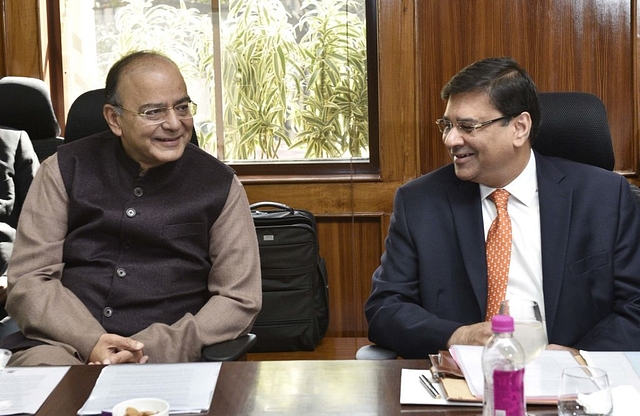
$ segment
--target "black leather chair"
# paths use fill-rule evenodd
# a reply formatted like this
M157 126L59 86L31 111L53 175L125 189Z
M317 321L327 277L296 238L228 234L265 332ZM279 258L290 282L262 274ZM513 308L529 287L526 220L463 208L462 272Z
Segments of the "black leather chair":
M72 104L67 115L66 125L64 135L64 144L103 131L110 129L103 115L103 107L105 103L105 95L104 88L89 90L77 97ZM198 147L198 142L195 127L192 132L191 142Z
M71 106L67 115L66 125L64 133L64 143L66 143L104 131L109 130L109 127L103 115L103 108L105 101L105 94L103 88L85 92L75 99Z
M599 98L592 94L580 92L548 92L539 94L541 109L541 125L537 136L532 142L533 149L546 156L555 156L600 167L609 170L613 170L615 161L609 125L605 106ZM368 345L360 348L356 354L356 359L397 359L397 353L375 345ZM640 206L640 188L631 184L636 201Z
M542 120L540 130L537 137L533 143L533 148L544 155L560 157L600 167L609 170L613 170L615 162L614 153L606 109L601 100L593 94L578 92L548 92L539 94L541 104ZM636 201L640 206L640 188L634 184L629 184Z
M27 77L8 76L0 79L0 97L4 97L0 102L0 125L26 131L31 139L35 151L41 161L54 153L59 145L64 142L60 134L61 130L53 109L50 92L46 83L40 79Z
M613 170L615 161L610 131L605 107L601 100L595 95L581 92L548 92L539 94L542 117L540 129L537 136L533 141L532 147L543 155L560 157L600 167L609 170Z

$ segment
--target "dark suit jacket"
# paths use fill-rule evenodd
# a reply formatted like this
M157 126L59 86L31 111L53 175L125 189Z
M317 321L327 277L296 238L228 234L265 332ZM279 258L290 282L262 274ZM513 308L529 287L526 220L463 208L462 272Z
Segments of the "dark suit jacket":
M541 229L543 286L549 342L589 350L640 350L640 212L624 177L606 170L557 158L546 157L536 153ZM423 357L445 347L452 333L460 326L483 321L486 307L487 279L484 236L479 184L458 180L452 164L402 185L397 191L385 250L379 268L374 272L371 295L365 306L371 341L395 351L405 358Z

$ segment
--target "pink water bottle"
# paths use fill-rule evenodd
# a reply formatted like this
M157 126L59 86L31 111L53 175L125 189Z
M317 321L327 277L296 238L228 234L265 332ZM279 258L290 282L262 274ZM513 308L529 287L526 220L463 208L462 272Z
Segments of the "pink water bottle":
M524 350L519 342L513 337L514 325L513 317L506 315L497 315L492 318L492 330L493 334L485 346L482 355L482 365L484 376L483 416L526 416L526 404L524 394L524 383L525 357Z

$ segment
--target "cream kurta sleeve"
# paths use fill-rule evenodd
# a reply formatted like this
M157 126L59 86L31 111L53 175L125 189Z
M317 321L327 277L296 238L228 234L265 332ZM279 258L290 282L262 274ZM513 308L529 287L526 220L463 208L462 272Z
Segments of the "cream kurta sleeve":
M212 297L196 315L187 314L173 325L155 324L131 337L146 344L144 351L150 358L150 362L174 362L197 361L201 359L201 350L204 346L236 338L249 332L262 304L262 294L260 262L257 238L246 194L242 185L238 178L234 177L225 206L209 233L210 241L209 251L212 264L208 278L208 287Z
M26 337L54 344L59 343L68 345L77 350L85 362L97 341L105 331L76 296L62 285L61 278L64 265L62 261L64 240L67 234L67 213L68 197L62 179L56 155L55 154L42 163L31 185L21 213L15 244L8 271L8 285L9 293L6 309L19 326Z

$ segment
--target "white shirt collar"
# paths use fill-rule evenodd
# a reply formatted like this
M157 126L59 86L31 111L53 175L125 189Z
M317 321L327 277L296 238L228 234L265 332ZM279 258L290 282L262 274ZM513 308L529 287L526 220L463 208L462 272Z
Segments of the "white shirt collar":
M530 158L524 170L510 183L504 187L510 194L526 206L530 206L536 196L537 188L537 172L534 152L531 150ZM480 184L480 192L481 200L483 200L497 188L492 188L482 184Z

